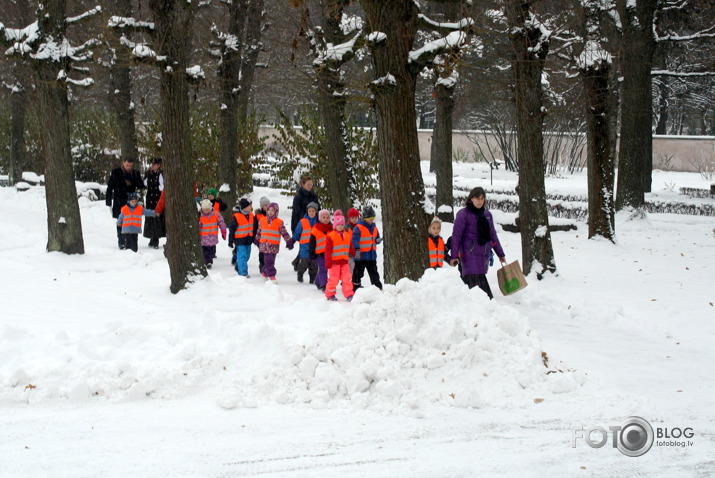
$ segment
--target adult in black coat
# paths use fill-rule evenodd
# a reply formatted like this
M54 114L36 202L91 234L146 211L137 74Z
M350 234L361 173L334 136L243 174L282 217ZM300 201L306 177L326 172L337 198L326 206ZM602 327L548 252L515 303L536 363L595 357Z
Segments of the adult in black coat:
M300 186L294 198L293 202L291 222L291 234L294 232L299 222L307 214L307 205L313 202L320 205L319 200L316 194L313 190L313 182L312 178L306 175L302 175L300 182ZM297 271L300 253L299 251L298 254L292 262L293 268ZM319 206L317 210L321 210Z
M144 206L149 209L155 210L164 187L164 183L163 172L161 168L162 159L157 157L153 159L150 168L145 171L144 178L144 184L147 188ZM145 225L143 233L144 237L150 239L149 246L158 249L159 245L159 238L165 237L165 222L163 214L155 217L145 217Z
M112 217L118 218L122 207L127 204L127 195L145 187L139 171L134 170L134 158L125 158L122 162L121 166L112 170L107 181L106 200L106 205L112 208ZM120 249L125 249L124 236L121 232L121 226L117 226L117 230L118 244Z
M304 217L307 212L307 205L314 201L320 207L319 199L313 189L313 180L308 176L305 175L301 177L300 187L294 197L292 210L291 227L291 233L294 232L300 220Z

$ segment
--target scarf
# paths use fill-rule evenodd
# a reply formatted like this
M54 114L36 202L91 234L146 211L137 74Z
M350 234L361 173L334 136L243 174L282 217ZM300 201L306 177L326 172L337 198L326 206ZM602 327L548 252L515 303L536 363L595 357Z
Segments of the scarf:
M470 203L467 207L471 212L477 215L477 239L478 245L482 246L486 244L491 241L491 234L490 229L489 222L485 216L485 207L479 208L474 207L474 205Z

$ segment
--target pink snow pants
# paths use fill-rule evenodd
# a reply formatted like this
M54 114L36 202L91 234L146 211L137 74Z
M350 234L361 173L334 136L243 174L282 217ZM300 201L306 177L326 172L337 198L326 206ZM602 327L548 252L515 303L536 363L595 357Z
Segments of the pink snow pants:
M342 293L345 298L351 297L353 293L352 275L348 263L340 265L334 264L328 271L328 281L326 286L325 295L326 297L330 297L336 295L336 293L338 282L342 282Z

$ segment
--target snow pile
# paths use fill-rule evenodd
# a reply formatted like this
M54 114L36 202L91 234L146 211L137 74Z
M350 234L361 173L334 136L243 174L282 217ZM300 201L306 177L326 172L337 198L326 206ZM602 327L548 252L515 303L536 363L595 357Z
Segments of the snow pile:
M468 291L454 270L428 271L420 282L403 280L381 292L373 287L359 291L353 303L329 303L318 293L299 299L287 297L279 286L233 277L224 282L220 277L198 283L180 299L192 303L217 304L183 320L175 321L175 310L147 314L146 319L128 324L114 320L85 331L24 329L23 324L0 327L0 356L9 358L0 367L0 403L35 402L56 399L85 400L95 397L114 399L177 398L205 392L212 393L223 408L252 407L264 403L309 403L314 407L353 406L387 412L418 409L433 403L464 407L524 405L551 393L568 392L578 387L582 379L570 373L550 373L543 361L539 338L530 329L527 319L512 307L491 301L479 290ZM149 255L133 257L138 265L153 270L160 260ZM284 304L263 313L239 306L243 304Z
M267 398L283 403L306 402L320 407L348 400L354 406L385 411L401 409L419 409L432 402L461 407L504 406L524 405L545 394L573 391L582 383L583 377L551 370L545 366L539 339L531 330L527 319L513 308L490 300L479 290L468 290L454 270L443 269L439 271L429 270L419 282L403 280L381 292L374 287L359 291L351 305L337 304L331 311L336 320L319 330L310 340L294 345L287 365L279 360L256 369L250 377L238 377L232 387L218 401L224 407L251 406Z

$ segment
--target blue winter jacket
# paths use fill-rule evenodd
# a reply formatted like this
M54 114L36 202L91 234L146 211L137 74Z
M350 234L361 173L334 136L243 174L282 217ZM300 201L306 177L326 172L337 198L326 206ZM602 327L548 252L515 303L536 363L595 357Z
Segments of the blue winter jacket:
M131 226L127 227L122 227L122 234L140 234L142 231L141 227ZM142 207L142 215L148 217L155 217L155 213L154 210L148 209ZM117 219L117 226L121 226L124 219L124 215L121 211ZM132 207L128 201L126 206L133 212L135 208Z
M301 243L299 250L299 257L303 259L306 258L310 258L309 249L309 242L305 243ZM303 221L299 221L296 226L293 233L292 237L295 242L298 242L303 231L302 222ZM318 219L317 215L311 219L307 213L302 217L308 220L311 226L311 228L317 223Z
M376 247L370 251L364 252L360 252L359 241L360 243L360 229L356 226L360 225L365 226L371 234L378 227L374 221L370 226L366 221L361 219L352 230L352 243L355 250L355 260L372 261L377 260L377 256ZM376 237L377 243L381 242L379 231Z

